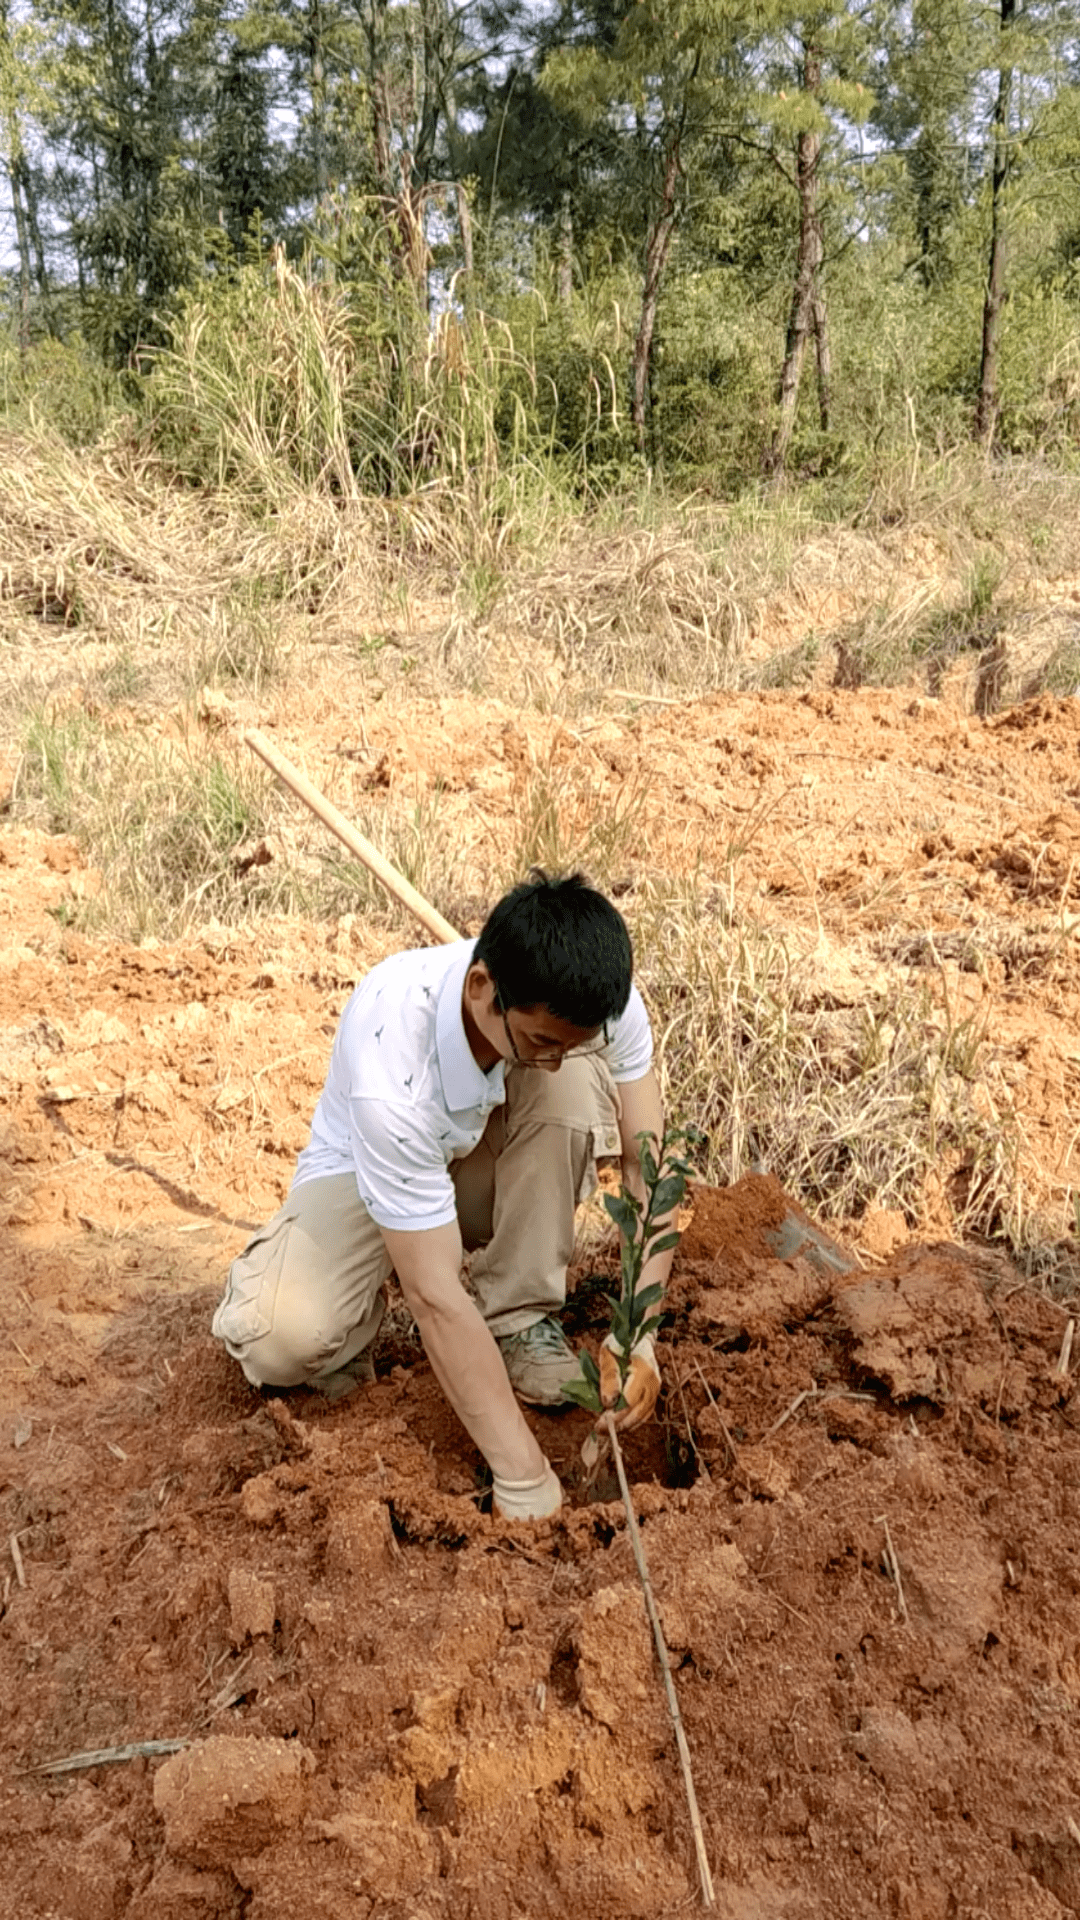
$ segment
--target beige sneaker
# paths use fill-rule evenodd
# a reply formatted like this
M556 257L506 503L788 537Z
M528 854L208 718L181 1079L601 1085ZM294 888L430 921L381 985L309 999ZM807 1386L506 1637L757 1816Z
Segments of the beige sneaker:
M577 1355L567 1341L559 1324L548 1316L517 1333L497 1339L510 1381L519 1398L531 1405L547 1406L561 1404L565 1398L562 1389L565 1383L580 1372Z
M333 1403L345 1398L355 1392L361 1385L373 1383L376 1378L373 1355L370 1346L363 1349L341 1368L314 1380L311 1384L324 1398Z

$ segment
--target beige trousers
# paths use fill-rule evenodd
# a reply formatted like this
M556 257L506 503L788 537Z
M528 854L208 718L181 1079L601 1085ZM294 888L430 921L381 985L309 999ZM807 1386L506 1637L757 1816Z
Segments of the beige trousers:
M463 1244L472 1253L471 1276L481 1313L497 1337L517 1332L564 1305L576 1205L596 1189L598 1159L620 1155L618 1095L606 1064L597 1055L566 1059L556 1073L512 1066L506 1074L506 1103L492 1112L482 1139L471 1155L450 1165ZM225 1295L211 1325L253 1385L313 1384L344 1366L375 1339L384 1313L383 1287L393 1269L380 1230L360 1201L353 1173L307 1181L291 1191L281 1209L232 1262Z

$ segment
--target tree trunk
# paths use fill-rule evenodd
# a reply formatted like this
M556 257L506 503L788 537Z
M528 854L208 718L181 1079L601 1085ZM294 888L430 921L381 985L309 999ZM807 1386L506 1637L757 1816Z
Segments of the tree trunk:
M560 197L556 245L556 295L559 304L568 308L572 302L573 282L573 240L574 236L572 198L569 188L565 188Z
M29 241L25 211L23 206L17 169L13 163L9 163L8 174L12 197L19 263L19 348L25 354L29 346L29 316L31 283Z
M22 147L18 113L16 67L10 36L6 0L0 0L0 125L5 136L7 157L6 170L11 193L19 268L19 349L25 352L29 344L30 264L29 230L21 190Z
M794 425L808 334L813 327L817 344L819 405L823 427L827 427L831 368L824 297L821 286L823 237L818 200L821 135L815 128L799 133L797 144L797 181L800 211L799 241L795 276L783 360L777 391L779 418L765 463L768 473L782 472ZM813 44L804 47L803 92L815 99L820 85L820 54Z
M387 78L385 68L375 72L372 89L373 121L373 156L376 180L379 192L388 197L393 191L391 124Z
M820 279L812 309L816 354L817 383L820 426L823 433L829 432L831 412L831 385L832 377L831 354L826 303Z
M17 165L13 167L13 194L16 190L15 179L21 189L27 232L32 252L40 301L48 330L53 339L62 340L65 335L56 315L47 267L44 244L38 212L37 196L33 176L24 153L20 153Z
M646 400L648 391L651 351L659 295L678 216L677 191L681 169L680 154L680 135L676 132L672 136L667 155L659 209L648 236L645 255L642 307L633 353L633 378L632 419L638 451L643 454L646 446Z
M312 119L312 149L315 196L317 205L323 203L329 187L326 132L327 110L323 12L321 0L309 0L308 33Z
M474 269L474 252L472 218L466 188L460 180L455 186L459 229L462 246L462 263L464 275L472 277Z
M979 390L974 423L975 438L989 447L993 439L999 409L998 376L1001 316L1006 299L1006 243L1004 195L1010 169L1010 147L1009 143L1013 77L1008 36L1015 16L1016 0L1000 0L1000 36L1001 57L995 118L991 210L991 240L984 302Z
M416 123L412 184L416 189L432 180L440 124L450 64L450 55L447 36L449 31L444 0L421 0L422 44L422 76L421 95Z

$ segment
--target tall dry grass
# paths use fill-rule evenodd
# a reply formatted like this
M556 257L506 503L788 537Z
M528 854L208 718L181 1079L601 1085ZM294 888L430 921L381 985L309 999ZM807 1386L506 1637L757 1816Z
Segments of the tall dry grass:
M695 1124L707 1133L707 1177L728 1184L750 1171L770 1170L811 1210L834 1220L859 1216L869 1205L900 1210L914 1223L925 1207L928 1182L951 1181L956 1232L997 1230L1009 1219L1016 1174L1016 1142L1008 1127L994 1126L976 1093L983 1067L983 1035L973 1021L954 1022L923 987L898 974L888 993L868 994L863 1004L839 1009L821 1006L820 975L782 932L738 907L733 870L725 888L650 878L626 905L642 962L640 977L657 1037L666 1107L677 1124Z

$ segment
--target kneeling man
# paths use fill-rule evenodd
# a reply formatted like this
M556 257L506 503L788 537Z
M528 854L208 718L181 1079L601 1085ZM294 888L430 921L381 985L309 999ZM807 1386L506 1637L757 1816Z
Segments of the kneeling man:
M336 1399L372 1374L370 1350L384 1314L384 1282L395 1271L440 1386L492 1469L494 1504L508 1518L539 1519L558 1511L562 1489L517 1404L554 1406L579 1365L556 1317L564 1304L576 1206L596 1188L598 1158L619 1156L627 1186L643 1194L636 1136L664 1132L648 1017L632 979L632 948L624 920L611 903L577 876L556 880L536 874L497 903L477 940L395 954L359 983L343 1011L312 1129L284 1206L235 1260L212 1327L254 1385L310 1385ZM652 1412L661 1382L650 1337L634 1354L620 1423L633 1426ZM666 1282L671 1253L649 1262L642 1283ZM461 1284L463 1249L469 1250L475 1303ZM618 1394L617 1371L609 1362L602 1376L609 1401Z

